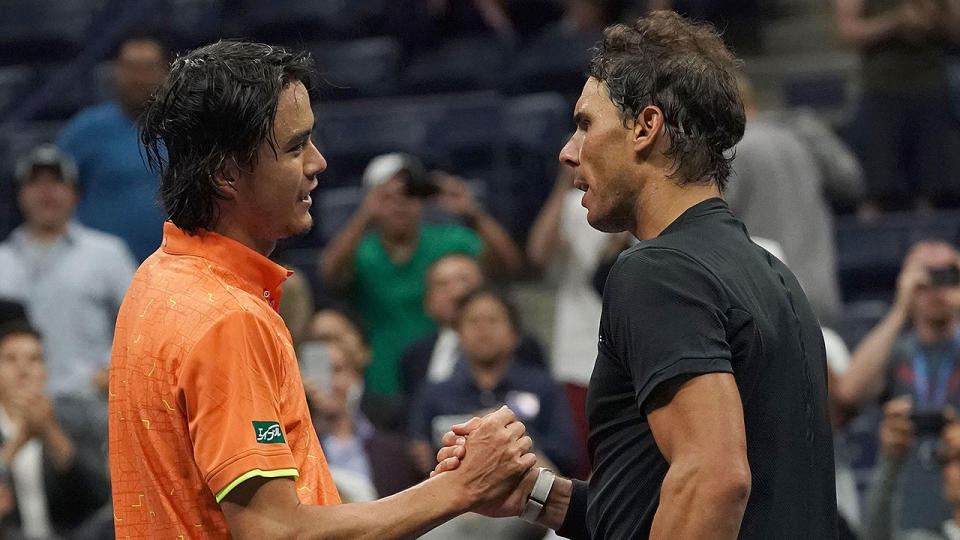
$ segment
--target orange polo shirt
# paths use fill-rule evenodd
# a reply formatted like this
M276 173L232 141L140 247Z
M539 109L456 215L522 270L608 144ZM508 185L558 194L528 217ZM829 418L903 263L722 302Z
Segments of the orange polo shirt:
M211 232L191 237L167 221L161 246L137 271L119 312L112 351L109 390L109 454L117 538L224 538L230 535L218 503L229 490L250 477L295 477L298 497L303 504L324 505L340 502L312 424L290 335L276 311L287 270L236 241Z

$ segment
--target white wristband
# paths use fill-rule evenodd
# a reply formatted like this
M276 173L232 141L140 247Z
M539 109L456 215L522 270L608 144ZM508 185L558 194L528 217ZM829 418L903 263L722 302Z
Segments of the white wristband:
M520 517L526 521L534 524L540 516L545 506L556 477L555 473L549 469L540 467L535 484L531 492L528 496L526 503Z

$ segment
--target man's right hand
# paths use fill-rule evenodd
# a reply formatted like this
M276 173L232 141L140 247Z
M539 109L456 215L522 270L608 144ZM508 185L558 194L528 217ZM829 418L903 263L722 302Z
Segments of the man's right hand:
M473 509L474 512L491 517L517 517L522 513L524 506L529 495L532 491L538 475L538 468L532 467L515 487L500 498ZM466 455L466 437L480 426L482 419L475 417L466 423L455 425L442 438L443 446L437 454L438 463L430 477L457 469Z
M525 428L510 409L504 406L497 411L466 423L474 429L463 435L462 453L456 468L448 473L458 477L464 487L472 511L486 513L501 506L504 500L513 498L518 486L528 483L532 473L534 481L536 472L532 469L536 463L536 456L529 451L533 444L531 438L525 435ZM520 515L518 511L504 515Z
M880 438L882 451L885 456L896 461L902 461L913 444L914 436L914 425L910 418L912 407L912 399L908 396L902 396L891 400L883 406L883 417L880 427Z

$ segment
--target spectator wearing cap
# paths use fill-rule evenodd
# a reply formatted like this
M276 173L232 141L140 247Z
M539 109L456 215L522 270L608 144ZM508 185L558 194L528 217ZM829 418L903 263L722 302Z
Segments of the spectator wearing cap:
M135 269L131 254L120 238L90 229L72 220L77 199L77 172L73 162L55 147L43 144L24 157L17 165L18 201L25 220L0 246L0 298L23 303L30 321L43 333L47 363L47 390L53 396L71 396L77 399L99 403L105 416L106 410L107 372L116 315ZM106 426L104 416L102 428L105 438Z
M56 144L76 161L82 183L81 195L77 209L77 220L92 228L116 235L124 240L138 261L143 261L159 246L164 214L157 202L158 176L145 163L141 156L136 120L154 90L167 73L169 58L167 50L157 37L144 34L130 36L120 44L114 63L115 98L83 110L70 120L57 137Z
M425 275L430 265L448 253L462 253L479 257L490 267L509 274L519 269L522 261L519 251L507 233L478 203L462 180L443 174L428 176L417 158L403 154L389 154L373 159L364 174L364 184L368 190L365 200L339 234L327 246L320 258L319 269L324 281L348 291L355 306L367 326L373 353L372 361L366 372L366 388L369 393L383 397L386 403L399 403L400 379L398 360L401 352L407 345L435 330L435 324L425 313L423 305ZM465 225L437 225L423 222L422 216L426 197L434 197L441 208L459 217Z

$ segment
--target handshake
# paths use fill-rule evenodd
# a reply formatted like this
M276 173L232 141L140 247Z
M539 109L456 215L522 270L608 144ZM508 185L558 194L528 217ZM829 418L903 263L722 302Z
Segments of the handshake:
M481 418L474 417L467 422L453 426L442 438L443 446L437 454L438 465L430 475L432 481L446 480L454 481L463 499L463 509L492 517L523 517L532 522L549 514L543 508L551 487L552 473L541 474L540 469L535 467L538 458L530 451L534 442L525 434L526 428L508 407L504 407ZM544 522L549 526L558 527L563 518L562 514L556 523ZM540 500L528 506L528 499L537 487L531 498ZM558 479L558 486L564 482Z

